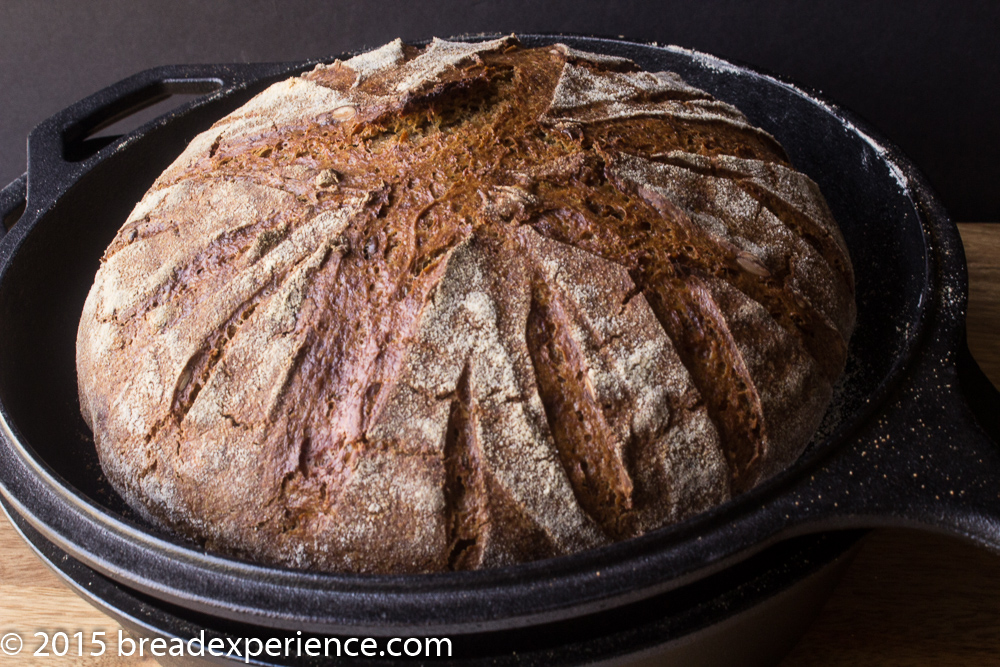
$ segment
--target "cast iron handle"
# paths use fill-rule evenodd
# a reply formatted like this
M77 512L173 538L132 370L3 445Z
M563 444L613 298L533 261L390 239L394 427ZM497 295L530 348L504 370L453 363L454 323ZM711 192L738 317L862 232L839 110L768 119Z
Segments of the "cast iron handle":
M269 65L245 64L173 66L150 69L120 81L74 104L38 125L28 136L27 203L31 210L41 211L55 200L58 195L108 155L129 141L129 135L109 139L106 146L87 139L94 133L174 94L203 94L168 115L173 116L231 93L233 89L260 82L262 77L289 71L292 66L280 62ZM150 123L167 122L162 116Z
M962 537L1000 553L1000 446L998 442L1000 396L963 345L952 367L944 369L921 364L887 403L887 407L852 440L838 450L811 475L806 475L766 507L771 520L787 523L778 531L803 532L826 528L897 526L927 529Z
M20 217L19 211L23 211L26 203L26 190L27 174L23 174L0 191L0 240L6 234L7 230L13 226Z

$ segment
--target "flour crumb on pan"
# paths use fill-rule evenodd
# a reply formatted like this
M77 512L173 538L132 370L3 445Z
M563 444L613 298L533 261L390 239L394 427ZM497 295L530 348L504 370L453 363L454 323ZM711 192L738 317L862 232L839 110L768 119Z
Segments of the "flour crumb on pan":
M590 549L687 519L753 487L793 463L812 436L843 367L855 316L853 274L845 243L816 184L793 168L779 144L735 109L667 72L645 73L629 60L558 45L528 50L511 37L476 43L435 40L423 48L396 42L273 85L193 140L138 204L106 251L81 317L76 349L80 401L109 481L141 515L212 550L266 564L338 572L411 573L495 567Z

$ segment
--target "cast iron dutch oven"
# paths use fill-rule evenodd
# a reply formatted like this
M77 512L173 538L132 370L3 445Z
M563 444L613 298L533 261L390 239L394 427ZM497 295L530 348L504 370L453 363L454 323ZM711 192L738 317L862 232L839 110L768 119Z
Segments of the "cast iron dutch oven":
M794 165L817 181L843 230L856 270L858 317L847 368L820 430L802 458L785 473L715 509L682 524L593 551L496 570L410 576L363 576L310 573L265 567L215 555L149 527L131 513L105 481L77 402L74 354L78 317L103 251L144 191L195 135L275 81L312 67L314 63L162 67L142 72L72 106L41 124L28 137L28 173L0 195L3 217L24 210L0 243L0 492L29 531L99 575L157 603L211 619L295 631L374 636L461 635L504 632L607 614L713 577L789 538L836 529L905 525L950 533L1000 551L1000 397L967 353L965 342L966 271L958 231L917 169L862 121L818 96L773 76L684 49L586 37L520 36L529 47L561 41L578 48L631 58L647 70L673 70L691 83L734 105L783 143ZM87 137L138 106L180 91L205 95L115 141Z

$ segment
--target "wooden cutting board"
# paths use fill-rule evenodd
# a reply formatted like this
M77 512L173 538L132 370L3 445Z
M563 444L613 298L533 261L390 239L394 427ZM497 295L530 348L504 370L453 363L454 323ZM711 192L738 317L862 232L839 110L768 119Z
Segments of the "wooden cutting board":
M922 667L926 665L972 667L1000 664L1000 556L949 538L902 530L880 530L870 534L833 596L810 629L779 667L878 665L882 667ZM0 635L15 631L24 639L25 648L16 659L0 655L0 665L155 665L151 658L87 657L30 657L40 641L34 632L83 632L88 639L93 631L104 631L107 637L116 637L120 628L115 622L80 599L41 563L6 520L0 517ZM993 383L1000 384L1000 224L968 223L959 226L966 249L970 278L970 300L968 314L969 343L973 354Z

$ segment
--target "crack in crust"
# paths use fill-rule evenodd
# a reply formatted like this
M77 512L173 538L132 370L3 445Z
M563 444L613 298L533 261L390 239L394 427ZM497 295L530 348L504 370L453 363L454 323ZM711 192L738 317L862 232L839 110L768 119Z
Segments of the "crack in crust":
M275 85L195 139L136 207L106 252L82 315L77 344L81 404L109 480L141 514L210 548L267 563L332 571L421 572L500 566L599 546L685 519L755 485L794 461L810 437L844 363L854 319L853 276L845 244L815 184L791 168L779 144L740 113L670 73L642 73L631 61L556 46L526 51L508 38L477 43L435 41L423 49L396 42Z

